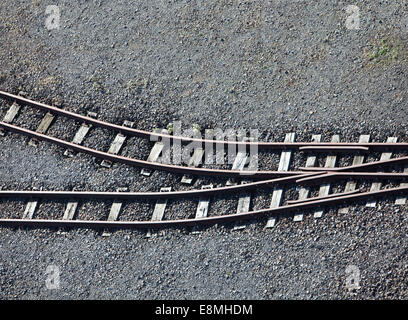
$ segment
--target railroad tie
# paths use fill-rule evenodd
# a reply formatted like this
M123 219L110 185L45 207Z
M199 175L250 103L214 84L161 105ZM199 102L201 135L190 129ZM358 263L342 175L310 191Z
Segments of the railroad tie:
M193 154L190 159L188 163L188 166L191 167L197 167L202 163L202 159L204 154L204 149L200 147L194 149ZM181 183L185 184L189 184L191 185L193 181L193 176L189 175L183 175L182 180L181 178Z
M72 141L71 142L76 144L81 145L86 136L91 128L92 128L92 124L88 124L84 122L85 123L82 123L80 127L76 133ZM74 157L74 151L71 149L66 149L64 153L64 156L69 157ZM97 118L97 114L93 112L89 112L87 113L88 117Z
M38 199L33 199L27 203L25 209L22 219L33 219L33 217L38 205ZM36 188L32 188L35 190L36 190ZM39 189L42 190L42 188Z
M281 155L279 164L278 171L288 171L290 163L292 152L291 150L286 150L281 152ZM275 187L273 191L271 203L269 208L275 208L280 206L282 201L283 193L283 187ZM265 228L270 228L274 227L279 217L269 217ZM292 132L286 134L284 142L294 142L295 140L296 134Z
M168 200L169 199L160 199L156 202L155 206L151 220L152 221L160 221L163 219ZM151 232L153 231L149 230L146 235L145 238L151 238L152 236L158 234L155 232ZM171 191L171 187L164 187L160 189L160 192L169 192Z
M23 219L32 219L38 204L38 200L32 200L34 201L29 201L26 206L25 210L23 214Z
M380 182L374 182L371 184L370 191L377 191L381 189L382 183ZM388 160L391 159L392 155L392 152L384 152L381 154L380 161ZM376 207L377 201L378 200L371 200L371 199L367 201L366 206L367 207ZM397 142L398 137L388 137L387 139L387 143L393 143Z
M107 219L107 221L115 221L118 219L120 212L123 203L122 202L118 200L114 200L114 201L112 204L109 215ZM119 188L115 191L120 192L127 192L128 190L127 186L122 188ZM112 235L110 234L112 233L107 230L105 230L102 234L102 236L106 237Z
M234 161L232 168L232 170L237 170L241 171L243 170L248 157L246 152L238 152ZM229 179L226 183L227 187L228 186L236 185L237 183L235 179Z
M395 201L395 204L400 205L402 205L406 203L407 197L405 196L398 196ZM400 187L407 187L408 185L408 183L402 183L401 182ZM408 173L408 165L404 167L404 173Z
M202 159L204 155L204 149L201 147L195 147L193 151L193 153L188 162L188 167L197 167L202 163ZM187 184L191 185L194 179L194 177L190 175L186 174L182 176L181 183L183 184ZM192 128L194 134L199 133L200 135L200 131L196 128ZM173 152L180 152L181 154L181 150L175 150L173 146Z
M69 201L67 204L66 209L63 216L63 220L73 220L78 206L78 202L73 201Z
M209 206L210 202L210 198L208 197L200 197L199 200L196 211L195 219L198 219L207 217L208 215ZM212 189L213 187L213 185L211 184L209 185L205 185L200 188L204 190L207 189ZM201 232L194 228L193 229L191 233L194 234L198 234Z
M77 211L78 206L78 202L76 201L69 201L67 204L62 220L73 220ZM61 235L64 235L68 233L65 231L59 230L57 233Z
M237 209L236 213L239 214L237 213L249 212L250 208L251 198L251 193L249 192L245 192L247 193L240 194L238 201ZM250 155L248 169L249 171L253 171L257 169L258 167L258 154ZM233 231L237 231L245 229L246 225L242 222L236 222L234 226ZM242 179L241 184L246 184L250 182L250 180L243 180ZM243 141L253 141L253 138L244 138Z
M237 211L236 212L237 214L247 212L251 211L250 210L251 194L249 193L244 193L246 194L241 194L238 201ZM245 224L236 222L234 227L232 231L236 231L245 229ZM245 184L249 182L247 180L243 180L241 183L241 184Z
M10 106L10 107L7 112L3 119L3 122L8 123L12 123L13 121L16 117L17 116L20 109L20 105L15 102ZM3 128L0 128L0 135L3 136L5 135L5 132Z
M243 149L245 150L242 150L238 151L235 158L232 166L232 170L237 170L242 171L244 168L248 158L248 155L246 151L246 148ZM226 183L227 186L236 185L237 183L238 182L234 179L229 179ZM244 141L250 141L252 140L245 137L241 140Z
M115 137L114 141L112 142L108 151L108 153L117 155L120 151L126 139L126 136L121 133L118 133ZM112 162L109 160L103 160L100 165L106 168L110 168L112 166ZM133 128L134 124L134 122L129 121L125 120L123 124L123 126L131 128Z
M303 200L308 198L310 192L310 188L308 187L300 187L299 191L299 195L298 200ZM316 164L317 157L313 155L307 157L306 163L306 167L314 167ZM296 213L294 216L293 221L298 222L303 220L303 213L299 212L301 213ZM312 135L312 142L316 142L317 143L321 141L321 134L316 134L318 135Z
M323 167L328 168L333 168L336 166L337 156L335 155L328 155L326 159L325 166ZM318 196L321 197L329 195L330 191L330 183L325 183L320 186ZM321 218L323 214L323 209L320 209L314 212L314 218ZM334 135L331 140L332 143L336 143L340 142L340 136L338 135Z
M356 189L357 182L355 181L348 181L345 187L344 192L347 192L352 191ZM365 157L364 155L355 155L353 159L353 164L351 165L356 165L363 164ZM368 143L370 140L370 135L360 135L359 139L359 143ZM339 208L338 212L342 214L348 213L349 209L349 207Z
M39 125L36 130L36 132L42 134L46 134L46 133L51 125L55 117L54 115L49 112L47 112L41 121ZM39 140L35 139L36 138L31 138L29 142L29 145L34 146L38 146Z
M147 161L152 162L156 162L162 152L164 147L164 143L161 141L157 141L154 145L147 159ZM141 170L141 174L145 176L149 176L152 174L152 170L150 169L144 168ZM163 134L168 134L168 130L164 129L162 129L161 132ZM154 132L158 132L158 130L154 130Z

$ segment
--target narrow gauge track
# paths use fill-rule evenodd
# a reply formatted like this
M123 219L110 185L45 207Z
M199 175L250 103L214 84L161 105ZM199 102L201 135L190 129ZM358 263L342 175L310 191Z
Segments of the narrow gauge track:
M330 205L367 199L374 197L396 195L408 193L408 187L400 187L398 188L392 188L378 191L357 193L344 195L332 198L316 198L316 200L302 202L274 208L269 208L248 212L211 217L206 217L198 219L186 219L159 221L95 221L73 220L57 220L35 219L0 219L0 225L16 227L26 226L35 227L74 227L97 228L140 228L144 229L149 228L160 228L176 226L183 227L201 225L208 225L220 223L224 223L242 220L246 220L275 214L292 212L296 210L307 209L313 208L317 206L321 206Z
M63 220L32 219L37 201L30 201L23 219L0 219L0 226L28 226L51 227L62 226L97 228L117 227L122 228L160 228L172 226L186 226L227 222L243 220L264 216L269 216L267 227L273 226L278 215L317 207L315 218L320 217L322 212L318 208L339 204L343 204L364 199L372 199L385 196L398 196L396 203L401 204L405 203L408 192L408 184L402 182L400 187L381 189L381 183L377 180L404 180L408 178L408 166L404 167L404 172L368 172L378 169L408 163L408 156L391 159L392 150L404 151L408 150L408 143L397 143L395 138L389 138L386 143L370 142L363 135L358 143L340 143L336 137L329 143L314 140L310 142L294 142L290 134L284 142L263 142L204 140L145 131L105 122L50 106L8 93L0 91L0 97L15 101L0 125L0 129L14 132L59 145L67 149L85 153L110 162L118 162L147 169L168 171L174 173L187 175L208 176L235 179L268 180L254 181L245 180L243 184L233 183L224 187L208 188L198 190L155 192L94 192L62 191L0 191L0 199L98 199L102 200L111 199L115 200L107 221L87 221L74 219L77 202L69 202ZM77 141L70 142L46 135L48 129L54 117L50 112L127 135L151 139L164 139L186 143L197 142L207 144L245 146L244 150L256 144L259 149L282 150L281 159L278 171L243 171L243 167L233 165L233 170L229 170L198 168L197 165L189 166L170 165L156 162L152 159L142 160L117 155L121 147L105 152L85 147L81 145L86 133ZM274 187L270 208L250 211L248 196L240 198L237 213L213 217L207 217L209 200L202 200L217 195L231 193L247 193L252 190ZM117 221L122 200L135 200L142 199L158 200L151 221ZM195 197L200 199L195 219L163 220L164 210L168 199L182 199ZM11 124L19 111L16 102L48 112L36 132ZM305 166L293 171L288 170L292 150L300 152L310 152ZM288 200L285 205L281 205L284 184L299 188L299 199ZM338 153L354 154L353 165L335 168L336 157ZM334 181L352 179L347 182L344 192L330 194L330 183ZM369 191L357 190L355 180L375 180ZM365 155L383 150L380 160L367 163L363 163ZM316 153L329 153L324 167L316 167ZM310 186L320 185L318 197L309 197ZM299 222L303 219L301 215L296 214L294 220Z
M173 141L180 141L183 143L197 142L203 145L208 144L217 144L225 146L232 145L243 145L248 147L255 144L260 149L297 149L307 147L307 151L311 150L316 151L321 149L322 151L333 150L333 147L341 147L338 151L355 151L355 146L367 152L367 148L372 151L380 151L386 149L391 149L408 150L408 143L355 143L351 142L345 143L305 142L257 142L208 140L179 136L175 136L166 134L135 129L106 122L82 115L71 112L28 99L23 97L2 91L0 91L0 97L25 105L40 109L49 112L61 115L75 120L88 123L107 129L119 132L131 136L135 136L151 140L160 138L164 138Z

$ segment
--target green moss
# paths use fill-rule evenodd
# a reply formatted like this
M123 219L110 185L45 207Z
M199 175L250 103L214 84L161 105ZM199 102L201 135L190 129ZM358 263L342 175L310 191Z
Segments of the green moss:
M56 85L57 84L57 80L52 76L50 76L39 80L39 82L40 86L51 87Z
M193 125L193 129L198 131L201 132L201 128L198 124L194 123Z
M142 89L146 89L148 85L148 80L146 79L138 79L134 80L129 80L126 84L126 90L131 92L135 91L139 91Z
M173 123L169 123L167 126L168 133L171 134L174 132L174 127Z
M93 75L92 75L89 80L92 82L92 86L94 90L99 91L105 91L105 89L102 83L102 79L99 78Z
M368 56L368 60L376 64L388 64L398 62L407 61L408 54L407 51L402 44L397 40L389 37L382 39L378 42L371 45L369 51Z
M102 89L102 85L100 83L96 82L93 83L93 88L96 90L101 90Z

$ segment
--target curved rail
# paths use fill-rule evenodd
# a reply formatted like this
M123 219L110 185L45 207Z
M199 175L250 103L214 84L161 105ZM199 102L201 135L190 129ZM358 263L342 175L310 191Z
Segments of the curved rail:
M254 146L260 149L293 149L297 150L301 147L313 147L316 149L321 149L337 147L339 151L343 152L347 150L351 151L371 149L372 150L397 149L408 149L408 143L345 143L305 142L262 142L228 141L201 139L170 135L131 128L110 123L64 110L59 108L35 101L16 95L4 91L0 91L0 97L11 100L37 108L42 110L47 111L77 120L77 121L89 123L93 125L123 133L127 135L140 137L156 141L160 138L172 141L179 141L182 143L189 143L194 142L203 145L214 145L212 144L227 146L232 145L249 147ZM332 151L336 151L334 148Z
M166 171L174 173L208 176L234 178L241 178L262 179L276 177L294 176L304 174L302 171L247 171L214 169L210 169L164 164L131 158L112 154L79 145L56 138L3 122L0 122L0 126L7 130L33 137L37 139L46 141L68 148L91 155L95 157L103 159L149 169Z

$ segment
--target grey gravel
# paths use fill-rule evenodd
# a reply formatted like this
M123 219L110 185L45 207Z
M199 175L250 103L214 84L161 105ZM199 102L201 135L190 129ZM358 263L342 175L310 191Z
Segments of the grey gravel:
M373 141L385 141L388 136L398 136L401 141L408 141L407 89L408 51L406 18L408 7L407 2L355 1L361 12L360 30L348 30L345 26L347 1L204 1L76 1L57 1L61 17L59 30L46 30L46 2L5 0L0 3L0 90L16 93L23 90L29 98L83 114L89 111L97 112L99 119L120 124L125 120L135 121L136 128L152 130L179 120L186 130L196 123L202 128L259 129L261 140L282 141L286 132L297 132L297 141L307 141L314 133L322 133L322 141L330 141L332 134L340 134L342 141L357 141L360 134L370 134ZM364 203L354 204L348 214L337 214L337 208L326 211L320 220L313 220L313 212L306 212L304 222L294 224L292 216L282 216L273 230L263 230L266 219L247 222L245 230L236 232L230 224L201 228L199 235L192 235L189 229L169 229L146 241L144 231L117 231L104 238L101 231L0 228L0 299L375 299L408 299L407 205L394 206L394 199L379 201L377 208L366 208ZM0 189L21 189L114 191L119 187L128 187L130 191L156 191L165 185L178 189L198 188L209 183L222 186L223 179L200 178L192 187L180 186L180 176L155 171L150 178L142 177L138 168L115 164L109 169L100 167L100 160L81 154L65 159L62 148L42 142L36 149L28 145L28 138L8 133L0 142ZM106 220L110 204L91 201L80 203L77 219ZM121 220L144 220L150 218L155 203L124 203ZM121 154L138 158L146 158L153 143L133 137L127 141ZM234 213L237 195L220 196L211 200L209 215ZM169 202L166 218L194 217L196 201ZM84 144L106 151L114 137L109 131L93 128ZM50 130L51 135L71 141L76 130L71 121L58 117ZM62 217L65 202L40 202L36 218ZM44 113L40 111L25 107L15 123L34 130ZM25 203L11 200L0 202L0 217L21 217ZM346 267L356 265L360 271L360 289L350 292L346 287ZM52 264L60 269L60 289L46 288L47 268ZM257 190L251 207L258 209L270 206L270 190ZM260 154L261 169L277 169L278 153ZM296 154L291 169L304 164L307 156ZM10 102L0 101L0 118L4 116ZM338 162L344 165L352 161L352 157L342 157ZM297 193L292 188L285 196L285 200Z

